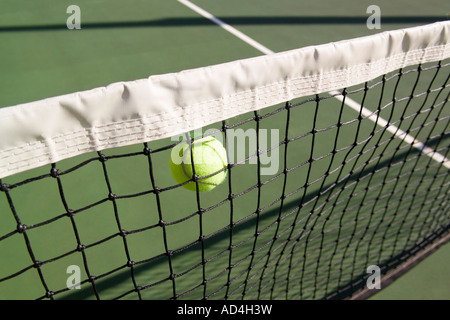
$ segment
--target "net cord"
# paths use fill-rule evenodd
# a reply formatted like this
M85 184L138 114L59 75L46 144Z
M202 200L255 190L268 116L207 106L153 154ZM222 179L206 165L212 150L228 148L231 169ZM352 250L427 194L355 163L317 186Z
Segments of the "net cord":
M374 35L322 45L309 47L164 75L158 75L135 81L114 83L105 87L60 96L0 109L0 156L0 178L49 164L86 153L162 139L185 133L232 117L297 98L335 90L365 82L376 77L407 66L439 61L450 57L450 21L443 21L424 26L384 32ZM441 160L448 166L448 159Z

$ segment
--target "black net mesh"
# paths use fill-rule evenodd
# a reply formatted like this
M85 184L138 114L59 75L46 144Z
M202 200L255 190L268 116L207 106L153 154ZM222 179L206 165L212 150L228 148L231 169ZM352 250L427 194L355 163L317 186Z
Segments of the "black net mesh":
M168 164L171 149L180 142L168 139L85 155L0 180L0 221L0 298L80 299L347 299L366 287L369 266L377 265L383 276L449 233L450 221L450 186L448 154L450 145L448 63L441 62L399 70L355 87L342 89L338 94L320 94L299 99L213 124L207 128L209 134L221 137L230 156L226 181L208 193L184 190L171 176ZM241 154L235 133L245 134L247 146ZM348 108L345 101L351 98L359 103L361 112ZM401 137L400 131L417 139L411 143ZM390 125L381 126L373 117L386 120ZM372 112L372 120L362 112L364 106ZM79 270L79 280L71 278Z

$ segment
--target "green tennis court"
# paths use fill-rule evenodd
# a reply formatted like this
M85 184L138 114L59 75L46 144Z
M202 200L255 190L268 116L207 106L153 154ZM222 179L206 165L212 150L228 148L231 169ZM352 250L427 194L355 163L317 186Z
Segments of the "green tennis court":
M46 292L54 292L54 299L149 299L254 298L299 299L322 299L338 288L344 294L351 276L364 275L374 256L381 260L394 256L395 249L419 238L434 226L448 224L448 170L439 159L424 155L420 148L412 148L396 136L399 131L408 133L448 158L448 116L448 67L430 63L417 68L406 68L398 78L398 70L369 82L370 91L358 86L347 87L348 97L374 114L396 125L397 133L383 131L369 119L357 122L358 112L326 94L293 99L288 107L283 103L205 126L226 144L233 132L266 132L266 158L254 157L248 148L242 155L236 145L228 148L233 165L224 183L207 193L196 193L177 186L169 170L170 151L179 136L90 153L57 162L55 166L47 165L0 179L2 184L15 187L0 195L0 278L0 299L27 299L46 298ZM70 15L66 11L73 1L5 1L0 4L0 71L0 108L128 81L260 56L262 52L178 1L77 1L81 14L81 30L67 30L66 21ZM450 7L445 1L398 1L381 4L381 29L369 29L366 24L370 1L316 1L312 3L288 0L274 1L220 1L196 0L192 2L272 51L279 52L446 20ZM449 261L448 244L386 289L375 295L373 299L450 298L449 276L445 266ZM348 271L337 283L327 283L334 274L318 272L320 260L339 263L340 269ZM67 266L80 266L82 289L67 290ZM367 245L351 221L367 222L371 240ZM415 201L424 203L406 219L396 217L395 212L417 206ZM350 266L355 251L363 251L365 259ZM399 234L393 226L405 226L412 223L407 234ZM442 201L442 214L431 215L435 210L433 202ZM26 227L26 238L18 228L17 215ZM297 206L302 199L302 211L318 214L301 216ZM429 272L440 272L439 277L429 281ZM273 167L269 174L260 176L261 170L269 170L269 159ZM288 283L296 275L303 280L299 283ZM358 207L361 196L367 206ZM290 260L288 269L278 267ZM290 143L278 143L286 138Z

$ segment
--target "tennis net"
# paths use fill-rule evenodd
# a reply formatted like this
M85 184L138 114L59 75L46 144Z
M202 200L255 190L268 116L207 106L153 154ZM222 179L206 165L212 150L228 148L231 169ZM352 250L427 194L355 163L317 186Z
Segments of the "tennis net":
M340 299L365 297L376 291L372 270L379 270L382 286L449 239L450 205L449 55L450 23L444 22L421 27L387 32L377 35L135 81L1 109L0 182L0 298L68 299ZM223 142L228 154L227 178L224 183L209 192L187 191L172 178L168 164L171 150L182 141L197 139L203 136L213 136Z

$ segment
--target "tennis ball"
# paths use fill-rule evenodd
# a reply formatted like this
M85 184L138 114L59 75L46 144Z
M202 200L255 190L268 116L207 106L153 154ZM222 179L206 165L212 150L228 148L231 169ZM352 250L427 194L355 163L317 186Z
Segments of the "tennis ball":
M227 166L227 156L226 151L222 144L218 140L211 136L192 141L192 153L195 173L198 178L198 185L199 191L210 191L223 182L227 174L226 170L221 170ZM171 152L170 167L173 177L179 184L184 183L193 178L193 173L191 157L191 149L188 143L183 142L174 147ZM196 184L194 180L182 186L189 190L196 191Z

